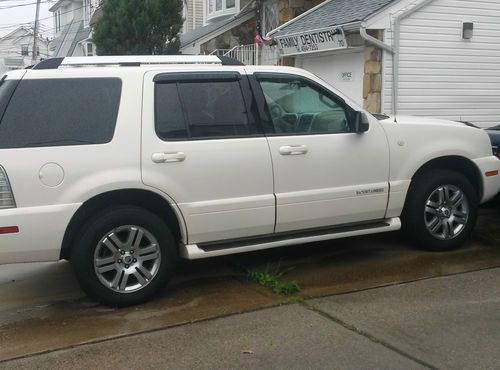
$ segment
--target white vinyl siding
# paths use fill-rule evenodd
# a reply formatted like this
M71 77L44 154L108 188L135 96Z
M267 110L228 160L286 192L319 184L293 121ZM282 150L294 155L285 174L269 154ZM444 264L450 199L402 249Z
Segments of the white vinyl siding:
M194 13L195 17L194 24L194 28L196 28L203 27L204 23L204 9L203 0L194 0L195 4L195 9Z
M428 116L469 121L484 127L500 123L500 0L436 0L401 21L400 48L398 114ZM384 87L383 112L391 112L392 63L390 54L385 53L384 62ZM462 22L474 22L474 32L471 40L462 40ZM390 39L392 34L388 31L386 35Z
M194 29L193 26L193 15L192 17L193 11L193 0L188 0L185 4L185 25L186 29L185 32L188 32Z
M185 20L183 32L188 32L194 30L195 28L202 27L204 21L203 16L204 12L203 7L203 0L188 0L184 2L184 7L183 16Z

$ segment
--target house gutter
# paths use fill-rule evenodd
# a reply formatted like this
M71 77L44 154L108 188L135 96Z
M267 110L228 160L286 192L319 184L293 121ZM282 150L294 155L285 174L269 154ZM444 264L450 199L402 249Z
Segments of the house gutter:
M363 39L369 43L374 45L387 51L392 54L394 54L394 52L393 48L389 45L378 39L372 36L367 33L366 24L366 22L362 22L360 26L360 35Z

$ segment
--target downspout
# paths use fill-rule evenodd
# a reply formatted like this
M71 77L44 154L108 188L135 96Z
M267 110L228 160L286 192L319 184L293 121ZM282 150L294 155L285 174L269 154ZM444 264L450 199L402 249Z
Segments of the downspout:
M395 18L394 23L394 39L393 43L394 47L393 56L393 113L396 117L397 114L398 102L399 75L400 47L400 28L402 20L418 10L432 2L434 0L423 0L422 2L404 11Z
M369 43L378 47L390 53L393 57L393 63L394 65L395 55L394 57L395 52L393 48L389 45L378 39L372 36L367 33L366 24L366 22L362 22L360 28L360 35L363 39ZM395 123L396 121L396 116L394 92L394 84L393 87L393 95L392 99L393 105L393 113L395 117ZM394 77L393 79L393 85L394 83Z

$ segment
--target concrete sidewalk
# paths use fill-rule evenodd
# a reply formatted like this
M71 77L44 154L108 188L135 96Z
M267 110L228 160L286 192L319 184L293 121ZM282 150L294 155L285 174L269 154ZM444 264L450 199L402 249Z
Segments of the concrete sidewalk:
M197 368L247 368L258 369L281 368L294 369L317 368L333 369L368 368L394 369L443 368L497 368L500 363L498 347L500 340L500 268L432 279L323 298L190 324L75 347L8 362L0 363L0 368L14 369L33 368L120 368L124 367L149 369L166 368L178 369Z

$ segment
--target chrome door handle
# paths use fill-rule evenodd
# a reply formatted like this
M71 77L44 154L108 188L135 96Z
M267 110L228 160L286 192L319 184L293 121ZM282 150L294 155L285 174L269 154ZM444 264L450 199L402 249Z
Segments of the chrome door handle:
M291 145L289 146L281 146L279 150L281 155L303 155L307 153L309 148L305 145Z
M163 153L159 152L161 153L153 153L151 157L151 158L154 163L165 163L180 162L185 161L186 157L185 153L181 152L167 152Z

